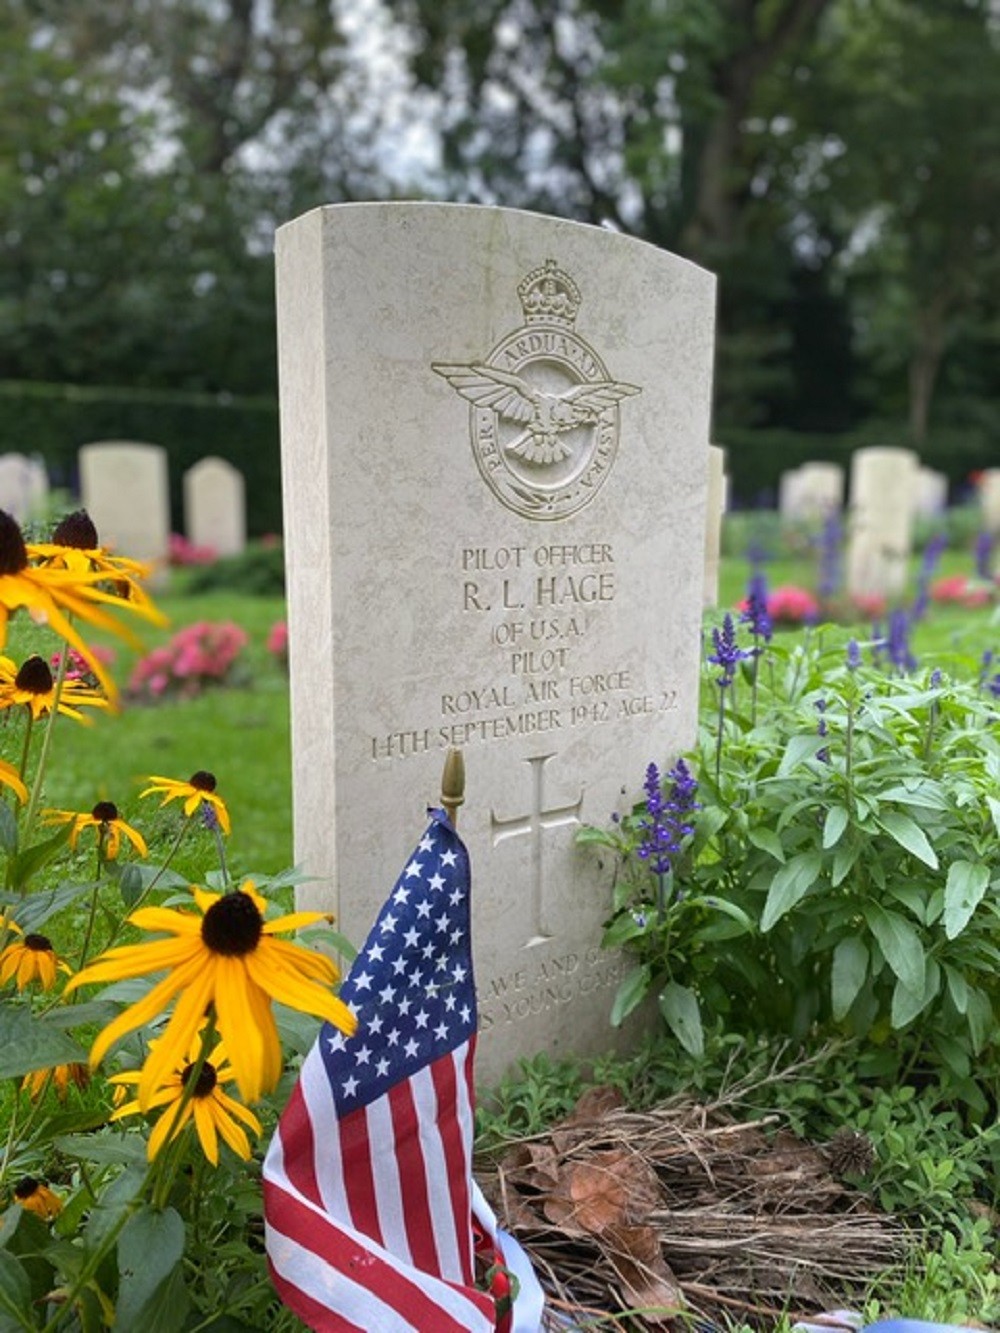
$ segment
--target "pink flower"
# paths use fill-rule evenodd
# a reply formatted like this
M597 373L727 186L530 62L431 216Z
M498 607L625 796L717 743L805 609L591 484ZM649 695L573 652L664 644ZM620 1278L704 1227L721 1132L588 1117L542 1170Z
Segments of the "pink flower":
M191 542L181 534L171 533L169 540L169 561L172 566L186 566L212 563L219 557L215 548L205 545L198 545Z
M820 608L817 599L805 589L796 585L781 585L769 592L767 600L767 611L773 621L799 625L818 617Z
M853 596L852 600L856 610L868 619L876 619L882 617L887 609L887 599L883 594L875 593L858 593Z
M232 622L217 623L201 621L181 629L167 644L152 651L135 666L129 683L130 693L141 698L144 694L157 698L172 692L184 697L195 697L204 686L213 682L223 682L248 640L247 632Z
M938 579L930 586L930 597L937 602L955 604L971 608L984 607L992 601L993 589L990 584L980 580L972 580L962 575L953 575Z
M277 622L272 626L267 638L266 645L267 650L279 659L287 656L288 648L288 635L287 622L282 620Z

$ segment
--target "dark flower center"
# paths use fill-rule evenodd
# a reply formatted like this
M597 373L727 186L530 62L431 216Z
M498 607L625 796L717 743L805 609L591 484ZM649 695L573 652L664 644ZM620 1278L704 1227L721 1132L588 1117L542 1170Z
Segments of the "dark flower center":
M201 937L206 946L216 954L240 957L252 952L258 945L262 932L263 920L257 907L249 895L239 890L224 895L205 912L201 928Z
M212 1063L206 1060L203 1064L194 1087L193 1096L199 1098L203 1098L211 1094L218 1082L216 1069ZM182 1070L181 1081L183 1087L187 1086L196 1067L196 1064L189 1064Z
M189 781L190 785L198 790L211 793L215 791L217 786L215 775L207 771L199 770L190 777Z
M65 516L55 528L52 538L53 544L84 550L94 550L100 545L95 525L86 510L81 509Z
M109 823L118 819L118 810L114 803L107 801L100 801L92 808L92 818L96 821L102 823Z
M28 933L24 938L24 946L32 950L40 952L51 952L53 947L50 939L42 934Z
M36 1178L29 1176L24 1176L14 1187L14 1197L19 1200L31 1198L40 1188L40 1183Z
M20 574L28 565L27 551L19 525L7 512L0 510L0 575Z
M17 688L37 695L43 695L51 692L54 683L51 670L47 662L38 655L27 658L19 669L15 678L15 684Z

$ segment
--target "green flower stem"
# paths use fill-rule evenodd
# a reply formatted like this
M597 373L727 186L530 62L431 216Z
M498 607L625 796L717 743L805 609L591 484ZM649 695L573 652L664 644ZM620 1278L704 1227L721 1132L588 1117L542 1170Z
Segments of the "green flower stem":
M179 831L163 862L157 869L156 873L150 881L143 889L132 906L128 914L130 916L141 907L156 886L159 879L168 868L178 851L191 822L191 817L186 817L183 822ZM118 921L105 944L105 949L112 947L128 917Z
M143 1185L133 1200L123 1209L120 1217L111 1227L95 1250L91 1252L52 1318L41 1328L40 1333L54 1333L65 1323L67 1318L76 1314L74 1307L76 1299L96 1274L107 1255L117 1243L119 1236L132 1216L142 1205L142 1197L148 1187L153 1167L149 1167Z
M30 706L26 706L27 720L19 768L19 775L23 781L25 780L34 720Z
M720 787L721 775L721 768L724 722L725 718L725 686L719 686L719 717L716 741L715 766L716 787Z
M59 703L68 668L68 649L61 653L55 682L53 702L46 723L23 829L23 839L26 844L34 824L43 788L43 783L59 708Z
M230 880L225 853L224 838L221 829L217 826L213 826L213 832L219 857L224 891L229 891L230 885Z

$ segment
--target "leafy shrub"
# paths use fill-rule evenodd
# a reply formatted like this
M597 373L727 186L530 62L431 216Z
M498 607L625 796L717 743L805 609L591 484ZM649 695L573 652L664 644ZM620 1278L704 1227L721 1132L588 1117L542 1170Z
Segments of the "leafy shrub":
M673 864L665 912L657 910L657 880L635 853L642 843L646 806L640 806L609 832L588 829L583 839L616 848L623 866L604 940L634 953L637 966L623 979L614 1014L619 1020L648 994L686 994L683 1022L676 1004L663 1011L673 1032L690 1051L698 1047L704 1014L714 1015L735 1031L804 1037L816 1033L853 1035L874 1048L896 1049L911 1069L942 1080L980 1114L987 1108L975 1065L995 1036L1000 1015L1000 796L1000 744L996 732L997 701L984 680L948 679L938 671L915 680L862 663L858 645L823 648L816 637L791 648L771 645L764 658L745 661L725 688L713 673L703 693L706 705L698 748L687 759L700 778L694 828Z
M220 591L268 596L284 596L284 558L282 545L279 540L273 538L251 543L241 554L222 558L191 570L187 579L187 589L193 593Z

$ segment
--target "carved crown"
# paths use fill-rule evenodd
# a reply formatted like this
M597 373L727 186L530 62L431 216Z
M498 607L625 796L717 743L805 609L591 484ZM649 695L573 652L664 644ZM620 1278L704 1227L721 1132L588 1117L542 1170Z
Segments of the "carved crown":
M581 295L575 282L559 268L554 259L547 259L544 264L530 272L519 285L517 290L524 312L526 323L551 323L573 326L581 303Z

